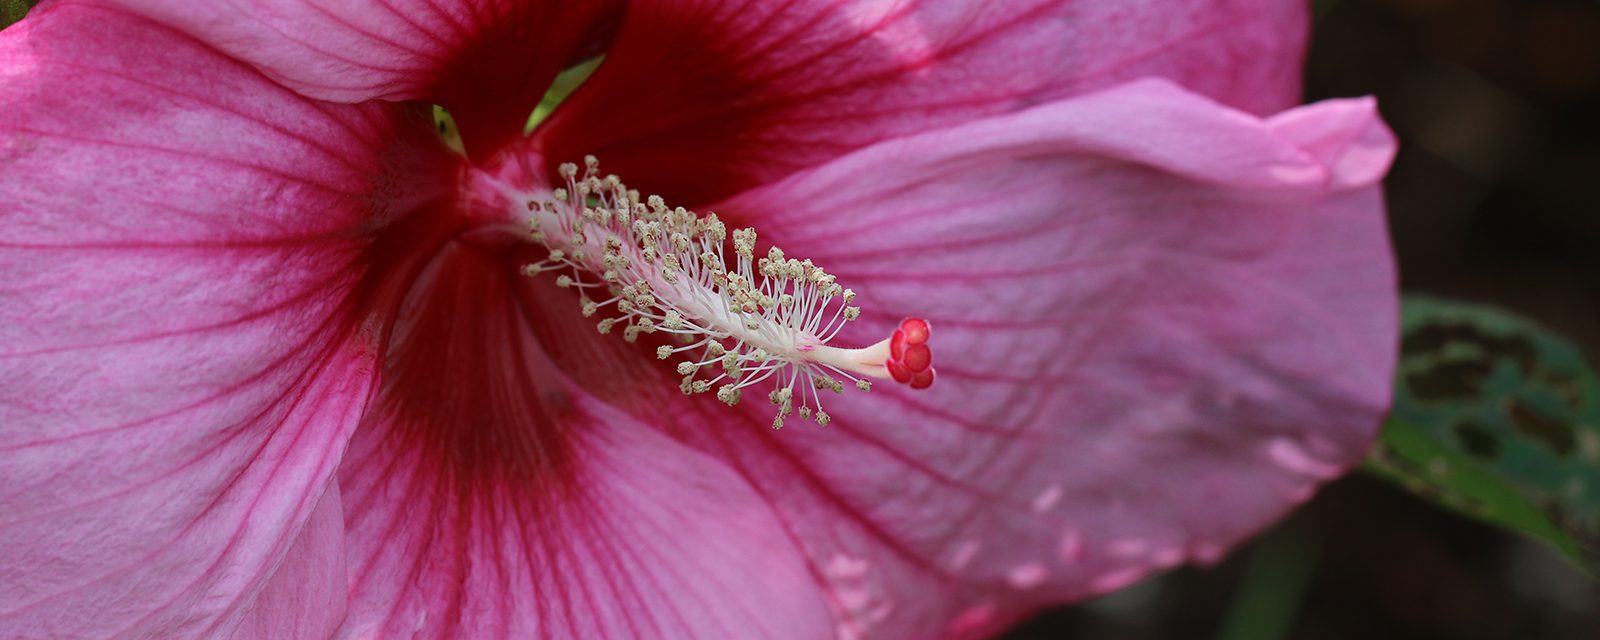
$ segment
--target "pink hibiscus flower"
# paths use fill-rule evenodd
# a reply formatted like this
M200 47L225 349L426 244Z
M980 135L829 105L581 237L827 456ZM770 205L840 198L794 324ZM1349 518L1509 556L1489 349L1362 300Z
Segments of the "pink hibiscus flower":
M6 637L969 638L991 635L1038 608L1112 591L1162 567L1214 559L1361 457L1387 401L1396 330L1394 277L1377 185L1394 147L1368 99L1293 106L1304 8L1268 0L912 0L511 1L109 0L45 3L0 41L0 550L0 629ZM707 266L668 292L665 257L643 258L650 230L612 224L622 243L574 238L584 205L639 213L626 190L563 194L559 166L589 154L636 189L762 234L749 249L767 289ZM778 410L754 396L730 406L711 397L732 380L764 393L800 375L834 383L931 369L913 339L860 357L838 354L884 341L908 315L931 321L940 379L926 391L893 384L786 398L796 414L825 406L832 423L767 427ZM681 343L660 338L691 325L691 339L738 352L737 375L704 366L705 394L680 394ZM523 123L556 71L604 51L598 73L530 136ZM654 211L645 199L643 217L730 262L709 220ZM602 282L612 269L629 294L586 318L575 285ZM701 292L738 298L755 311L665 316ZM636 342L595 332L596 319L661 320ZM435 134L430 102L454 112L466 149L457 154ZM765 262L770 242L829 271ZM793 348L755 352L756 334L771 330ZM652 247L679 256L670 232Z

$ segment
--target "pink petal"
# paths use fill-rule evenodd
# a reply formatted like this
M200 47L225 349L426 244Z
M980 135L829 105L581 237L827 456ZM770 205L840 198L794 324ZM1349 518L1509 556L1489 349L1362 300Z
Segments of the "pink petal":
M332 486L322 498L278 567L251 606L246 609L233 637L242 640L254 639L269 640L332 637L345 619L348 578L345 563L345 524L337 486Z
M5 570L0 572L0 627L22 637L219 637L243 622L246 610L279 600L271 579L279 567L338 562L338 545L323 539L318 506L371 392L374 366L361 338L352 294L360 277L360 230L372 217L396 216L436 186L415 177L402 182L390 172L410 170L382 152L413 145L412 128L443 158L425 115L380 106L338 107L314 103L180 35L113 10L57 2L0 34L0 98L8 112L0 129L0 355L0 548L5 549ZM395 189L394 200L372 197L376 183Z
M1362 457L1388 401L1396 332L1395 283L1377 184L1394 146L1368 99L1322 103L1263 121L1160 82L1145 82L939 132L882 143L716 207L757 225L792 256L815 259L860 293L866 312L843 342L861 344L886 336L905 314L926 317L936 329L940 380L926 393L885 386L824 400L835 421L824 429L800 422L776 433L761 427L771 408L629 392L618 399L681 440L727 461L779 511L818 571L845 566L828 592L861 603L843 618L885 637L981 637L1048 603L1075 600L1120 588L1152 571L1190 561L1210 562ZM601 379L571 364L586 358L557 354L587 387L603 389L650 370L623 364Z
M787 2L642 0L630 3L626 19L602 67L537 136L538 151L555 164L594 154L633 186L687 205L703 204L876 142L1010 111L1143 76L1164 76L1236 107L1262 114L1295 104L1306 19L1304 3L1249 0L1214 2L1163 0L1031 0L991 2L964 0L796 0Z
M253 65L282 84L312 97L351 103L373 99L430 101L452 109L470 151L487 153L518 134L555 75L606 28L618 3L611 0L560 1L554 0L478 0L445 3L438 0L385 0L376 2L307 0L104 0L128 10L173 25L233 57Z
M834 620L799 553L764 501L720 462L681 446L636 420L548 377L541 381L550 416L500 428L561 429L573 455L567 464L523 466L518 470L489 461L471 467L460 465L463 448L441 448L407 422L416 416L399 411L365 426L355 439L340 478L346 492L351 552L351 613L342 635L363 638L832 638ZM462 421L453 425L464 434L492 432L497 426ZM508 460L526 452L504 441L500 454Z
M939 383L924 393L886 386L825 400L835 420L824 429L795 420L780 433L768 429L772 408L748 401L730 409L704 396L679 396L670 366L651 358L653 347L597 338L564 291L530 283L523 305L540 348L581 387L668 437L727 465L759 497L804 555L843 636L968 638L991 634L1039 607L1117 590L1156 570L1189 561L1211 562L1361 456L1387 403L1396 332L1394 279L1376 181L1394 149L1369 100L1324 103L1263 121L1158 81L1147 81L943 131L882 143L715 206L730 217L755 224L793 256L815 258L862 294L866 313L842 342L862 345L887 335L906 314L930 319L941 356ZM586 450L580 447L524 488L563 482L585 485ZM531 420L536 433L560 433L570 419ZM433 558L477 557L448 549ZM420 467L401 457L395 470Z

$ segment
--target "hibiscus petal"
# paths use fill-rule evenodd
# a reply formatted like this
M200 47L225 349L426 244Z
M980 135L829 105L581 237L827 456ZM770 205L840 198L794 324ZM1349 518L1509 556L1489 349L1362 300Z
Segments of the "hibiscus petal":
M254 65L282 84L313 97L351 103L374 99L431 101L451 109L469 151L479 156L517 135L558 71L602 35L618 3L611 0L568 2L553 0L473 0L465 3L428 0L341 1L307 0L102 0L182 29L237 59Z
M333 486L321 500L272 577L244 614L232 637L240 640L256 639L265 640L331 638L345 619L348 579L345 562L344 519L337 486Z
M674 442L632 418L548 377L541 380L550 414L503 428L563 430L573 455L570 467L540 467L527 474L509 473L492 465L462 466L460 456L474 455L464 447L442 448L419 433L404 412L379 417L358 432L340 476L347 495L352 584L351 613L342 635L355 638L822 638L834 633L833 618L805 565L764 500L721 463ZM466 435L496 427L464 421L452 425ZM512 442L500 442L502 456L520 453Z
M1306 3L1268 0L1029 0L997 2L962 0L795 0L786 2L639 0L629 4L626 20L599 70L539 132L538 149L550 162L567 162L593 153L633 186L685 205L704 204L874 142L1010 111L1143 76L1163 76L1242 109L1266 114L1298 102Z
M6 560L0 575L0 626L19 637L215 637L229 633L253 605L276 606L269 579L278 566L337 563L339 545L325 539L323 516L316 516L348 437L369 398L374 366L356 338L349 294L360 275L357 224L398 213L407 203L370 197L375 184L390 184L401 197L424 197L425 180L398 181L383 150L408 143L396 127L415 129L445 157L423 114L408 116L387 106L335 107L313 103L174 31L113 10L57 2L0 34L0 101L8 107L0 129L0 366L0 544Z
M824 429L794 420L780 433L764 428L772 408L750 401L730 410L705 397L673 398L669 369L616 344L615 355L556 354L583 386L606 393L618 380L655 374L668 392L650 396L631 384L611 397L679 440L724 460L773 506L809 556L845 627L883 637L981 637L1048 603L1081 599L1118 589L1155 570L1190 561L1211 562L1361 458L1388 401L1397 327L1395 283L1377 184L1395 146L1368 99L1307 106L1265 121L1153 80L930 134L879 144L716 207L756 224L791 256L813 258L859 292L865 312L840 341L861 345L888 335L906 313L930 320L940 356L938 383L921 393L887 385L824 399L834 421ZM603 376L582 366L594 359L612 363ZM574 344L556 333L545 344Z

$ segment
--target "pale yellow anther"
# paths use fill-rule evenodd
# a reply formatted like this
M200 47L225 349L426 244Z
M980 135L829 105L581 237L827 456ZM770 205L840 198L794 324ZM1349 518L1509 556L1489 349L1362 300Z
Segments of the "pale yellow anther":
M736 253L743 258L747 259L752 258L757 237L755 230L750 228L736 229L733 235Z
M703 235L707 239L714 245L719 245L726 240L727 235L725 226L714 213L710 213L702 222L701 227Z
M658 359L665 360L670 358L673 352L672 347L663 345L657 348L656 353Z

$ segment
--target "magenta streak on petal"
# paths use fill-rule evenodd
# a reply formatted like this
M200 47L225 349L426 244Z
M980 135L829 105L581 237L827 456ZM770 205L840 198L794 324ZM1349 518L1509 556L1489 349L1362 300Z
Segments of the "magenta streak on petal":
M338 488L335 484L319 497L315 510L300 530L284 559L263 588L240 612L242 618L232 634L239 639L315 638L332 637L346 614L346 579L343 512Z
M347 275L335 273L322 280L311 283L304 291L277 303L231 319L221 320L211 324L193 326L113 340L61 345L28 351L0 353L0 359L39 356L72 351L131 345L136 343L210 332L222 332L250 322L262 320L279 313L283 313L310 302L325 294L326 290L348 279ZM158 247L121 245L115 247L107 246L47 247L51 250L66 250L70 251L120 249L132 251L146 251ZM0 451L63 441L57 439L21 443L14 445L0 446ZM18 249L37 250L41 247L34 247L0 244L0 249ZM85 431L68 437L80 437L96 435L103 432ZM218 398L239 387L234 387L218 393ZM197 248L191 245L182 247L187 250ZM270 366L262 371L270 371ZM180 247L161 247L175 249Z
M183 91L144 79L137 74L109 73L104 69L82 64L63 63L59 66L68 72L102 74L157 95L190 103L204 108L244 119L254 117L241 109L224 101L214 100L208 96L190 91ZM311 136L275 121L257 121L263 128L275 134L294 140L320 152L327 158L341 163L345 169L358 172L368 169L356 164L354 160L345 157L345 149L332 145L326 140ZM306 175L291 175L288 179L293 182L306 183ZM177 152L186 156L197 157L193 149L185 149ZM377 141L369 138L363 141L371 143Z
M25 134L44 135L57 139L85 144L93 143L105 147L158 156L173 156L203 160L230 170L245 170L282 181L298 183L312 188L324 190L330 194L343 195L347 192L334 185L317 183L302 175L285 170L256 165L244 160L221 157L208 157L204 154L190 150L169 149L147 144L120 143L101 140L55 131L46 131L20 127L10 127L12 131Z
M177 28L256 68L284 85L316 98L356 104L370 100L418 100L445 106L453 112L469 155L482 161L520 134L524 123L556 73L580 53L592 49L620 9L617 1L492 0L447 3L430 0L386 0L381 2L334 4L296 0L219 0L198 5L182 0L107 0L112 4Z
M301 392L315 377L315 370L309 369L299 375L274 399L260 408L257 413L245 417L237 423L218 430L227 435L185 463L174 467L164 474L151 477L147 482L121 486L118 492L96 497L91 501L65 505L51 505L52 510L27 514L34 516L47 516L117 499L155 482L179 475L182 471L231 444L235 444L234 440L248 433L244 427L260 424L268 417L268 413L288 401L291 407L302 398ZM174 408L168 413L148 416L139 420L101 429L82 431L69 437L25 442L7 447L3 451L68 443L72 440L109 435L146 426L228 400L243 389L263 381L275 372L283 370L290 360L304 356L302 350L309 350L311 340L321 336L312 333L296 350L274 361L268 361L256 373L220 390L217 394L203 398L192 404ZM322 345L321 359L329 358L341 345ZM333 329L337 316L330 316L329 323L319 328L319 332ZM221 489L232 488L231 481Z
M443 66L450 42L432 35L403 11L397 9L387 2L378 1L371 4L387 9L387 13L416 30L416 35L420 41L416 43L407 43L390 37L350 20L342 18L332 11L314 2L303 3L311 12L333 24L343 27L356 34L418 58L417 62L432 65ZM386 71L401 71L396 68L384 68L360 65L368 69ZM317 51L315 45L307 41L297 40L297 43ZM444 20L440 21L444 24L449 24ZM325 50L317 52L326 54Z
M0 544L8 549L8 573L0 578L7 628L25 635L52 637L188 637L229 635L260 595L327 488L356 418L364 411L375 368L353 331L360 324L349 298L366 217L398 216L433 183L426 175L384 185L384 196L373 196L374 182L445 157L426 124L403 107L315 105L176 33L101 8L58 2L37 9L25 23L0 33L0 92L16 117L0 125L0 230L0 263L9 276L1 287L0 422ZM306 611L306 624L326 628L335 612ZM333 561L342 549L319 543L313 563ZM69 78L73 92L52 90Z
M330 446L326 443L304 443L302 439L307 429L293 429L295 435L287 445L291 448L303 448L323 451L323 455L317 459L316 467L322 472L331 473L337 464L340 452L337 446ZM210 572L222 570L223 557L241 543L247 522L241 522L231 538L228 545L221 550L214 564L207 568ZM272 465L265 478L251 482L261 482L264 487L272 487L286 465L286 461L281 460ZM313 492L306 492L300 495L295 510L302 513L310 513L312 504L322 496ZM365 401L349 402L343 412L345 419L353 419L365 409ZM274 555L280 555L287 552L291 540L284 538L276 541L276 545L267 551ZM236 488L243 479L243 470L223 486L230 491ZM257 509L267 490L262 490L255 495L248 508L253 511ZM327 376L327 371L308 371L302 382L308 383L314 378ZM241 593L225 603L225 608L236 608L245 595ZM229 621L218 619L212 623L208 633L217 631L219 626ZM291 412L300 407L301 396L288 405ZM130 630L154 615L154 611L143 619L129 625ZM290 430L292 423L278 424L279 430ZM264 445L258 449L253 461L257 460L264 449ZM313 412L318 413L326 407L319 405L313 407ZM219 503L214 503L205 513L211 512ZM342 552L342 549L335 548L327 551ZM359 400L363 397L359 394L354 397ZM162 604L166 606L172 605L170 601ZM186 528L180 535L189 533ZM319 401L328 400L325 395Z
M555 164L593 153L635 186L685 205L703 204L880 140L1039 103L1143 75L1164 75L1257 113L1283 108L1298 94L1295 71L1305 27L1303 6L1280 3L1160 3L1161 7L1081 0L975 4L945 0L893 4L797 0L781 3L686 3L663 0L635 3L606 63L536 137L535 150Z

